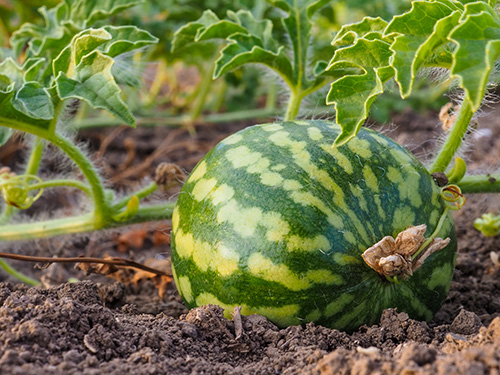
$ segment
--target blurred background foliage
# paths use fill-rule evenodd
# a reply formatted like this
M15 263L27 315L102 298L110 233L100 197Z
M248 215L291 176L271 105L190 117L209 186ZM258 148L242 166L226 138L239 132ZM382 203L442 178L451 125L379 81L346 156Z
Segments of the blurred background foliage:
M273 22L274 31L279 36L283 29L280 20L281 12L264 0L149 0L113 17L111 24L117 25L133 24L150 32L160 39L157 45L118 61L115 68L124 84L124 92L140 124L146 125L165 124L190 126L199 122L212 122L256 116L278 116L282 114L279 107L280 86L258 67L238 69L215 81L212 80L212 69L220 48L216 44L208 43L184 50L174 55L171 51L171 44L175 31L188 22L198 19L207 8L222 18L231 10L247 9L258 19L267 18ZM334 0L319 12L313 29L314 47L328 62L334 51L330 43L335 33L344 24L358 21L367 16L389 19L394 14L410 10L410 0ZM6 46L11 35L22 23L29 22L43 25L44 21L37 9L43 5L50 9L61 0L0 0L0 45ZM397 90L385 94L377 101L371 116L379 122L387 122L395 111L400 112L410 106L417 110L435 109L442 105L442 92L430 92L425 79L421 79L420 92L404 102L400 99ZM117 124L117 121L99 113L100 122L87 117L97 115L82 103L76 120L80 126ZM323 108L319 98L317 103L310 103L312 108L320 108L323 113L332 110ZM225 117L216 117L217 113L226 113ZM234 116L227 116L228 113L241 113Z

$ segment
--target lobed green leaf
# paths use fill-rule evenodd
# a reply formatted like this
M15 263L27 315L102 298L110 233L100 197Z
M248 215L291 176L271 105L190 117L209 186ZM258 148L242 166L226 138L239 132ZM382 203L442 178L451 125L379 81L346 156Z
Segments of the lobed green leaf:
M177 31L174 38L172 48L174 52L196 43L218 40L224 40L227 44L221 51L216 63L213 76L217 78L234 69L248 63L261 63L273 69L287 81L291 82L293 73L291 63L283 51L283 47L272 37L272 24L270 20L257 21L250 11L242 10L234 12L229 11L225 20L221 20L210 10L204 12L201 18L184 26Z
M95 29L89 27L96 22L142 2L138 0L63 0L53 8L40 7L39 11L43 18L42 25L30 23L23 24L13 35L10 41L13 50L2 49L1 53L3 60L0 64L0 114L7 126L41 135L55 131L55 107L63 100L71 98L85 100L93 107L106 109L129 125L134 125L134 120L128 108L120 96L120 90L111 71L115 57L157 42L156 38L149 33L134 26L107 26ZM15 60L21 61L24 57L23 65L18 65Z
M365 17L362 21L355 23L342 26L338 33L336 34L334 40L333 38L332 45L335 47L341 47L351 45L359 38L364 37L368 34L375 32L378 32L380 37L382 36L383 32L388 25L387 21L384 20L379 17L375 18L371 17Z
M20 67L10 56L0 63L0 124L5 125L14 124L16 129L26 130L33 127L36 131L49 132L49 120L53 118L54 114L54 108L50 93L37 82L26 82L26 76L29 76L30 71L37 68L38 63L36 60L25 63L25 67ZM6 142L12 133L2 126L0 132L0 144Z
M108 111L129 125L135 125L135 120L128 107L119 95L121 91L119 87L116 83L112 74L111 69L114 62L112 58L103 54L99 51L95 51L90 54L84 56L76 67L70 78L65 72L61 71L55 81L58 94L62 100L71 98L84 100L93 107L104 109Z
M41 56L47 54L52 56L55 53L50 53L51 50L59 50L65 46L71 39L71 35L69 35L69 31L65 29L61 23L64 13L63 2L56 7L48 9L43 5L39 10L44 20L44 26L30 23L24 24L11 36L10 43L18 55L27 43L28 47L27 55L34 56Z
M135 26L121 26L117 27L113 26L106 26L102 28L111 36L111 39L104 43L99 47L99 50L108 56L115 57L158 42L158 38L157 38L146 31L140 29Z
M391 53L389 44L381 40L368 40L361 38L356 41L354 45L337 50L328 68L331 74L337 74L341 77L332 83L326 102L335 105L337 121L342 128L342 132L334 143L340 145L346 142L356 135L368 115L369 109L376 97L383 92L383 84L394 75L393 69L389 64Z
M51 63L73 39L76 35L89 28L97 21L111 16L117 13L142 2L138 0L64 0L51 10L41 6L39 10L44 20L44 26L30 23L23 24L13 35L10 41L18 56L27 44L27 57L38 57L46 59L46 66L51 69ZM120 30L120 35L114 35L119 43L129 42L139 48L144 45L157 42L148 32L142 32L138 29L134 30L125 28ZM50 75L51 71L44 71L44 77ZM110 49L110 53L118 54L119 48L117 52ZM129 47L128 51L134 49Z
M458 20L459 12L454 8L440 2L414 1L410 11L400 16L395 16L385 30L385 34L397 34L390 48L393 53L391 64L395 71L395 78L400 87L401 96L404 98L408 97L412 90L418 70L433 53L436 48L443 44L448 43L447 36Z
M14 100L16 93L14 90L0 90L0 121L2 124L11 128L23 131L28 131L34 134L40 135L42 134L47 135L52 131L51 126L51 121L47 119L31 117L18 109L12 104ZM4 126L2 125L0 134L3 134L4 141L8 141L7 137L11 134L11 130L3 130ZM33 109L36 104L34 103L28 103L28 108Z
M292 44L294 53L293 70L293 82L299 85L306 86L308 78L306 74L306 69L308 64L307 57L307 50L309 46L310 33L312 25L311 19L318 10L330 2L328 0L268 0L271 4L281 9L287 13L288 17L283 19L283 23L287 31Z
M12 89L17 89L21 87L24 82L24 72L22 68L10 57L8 57L0 63L0 73L3 77L4 82L4 86L7 78L9 81L8 85L12 84L13 85Z
M56 82L58 95L62 99L75 98L87 101L92 107L105 109L129 125L134 125L135 121L127 106L120 96L121 91L115 80L111 70L116 56L156 42L156 38L149 33L132 26L124 26L118 27L108 26L98 29L91 29L85 30L75 36L70 43L54 61L53 66L54 75L57 75Z
M344 131L335 143L339 144L348 140L354 135L368 115L368 111L375 97L383 91L383 83L393 75L399 86L401 97L406 98L411 94L419 69L430 66L448 68L452 76L457 78L465 93L465 100L469 102L474 111L479 108L488 84L488 80L495 67L495 62L500 55L500 19L493 8L495 1L420 0L412 2L412 8L404 14L395 16L386 26L382 19L366 18L361 22L343 27L332 42L337 49L328 67L328 73L335 78L327 98L327 104L335 104L337 112L337 121ZM378 42L375 49L367 41ZM316 69L320 70L322 66L318 65Z
M453 61L451 69L451 73L459 78L461 86L463 87L466 95L466 99L471 102L473 111L477 110L480 106L488 83L488 79L494 68L495 60L500 56L500 19L488 5L483 3L473 3L465 6L466 10L462 18L463 22L452 31L450 38L457 46L456 50L453 55ZM478 12L477 14L470 14Z
M64 0L65 9L64 17L67 22L77 25L80 29L92 25L99 20L105 19L120 12L143 2L142 0Z
M206 10L198 20L188 23L177 30L174 35L171 48L173 53L179 52L181 50L187 47L192 47L193 44L197 42L197 36L205 30L210 26L216 24L220 22L220 20L214 12L210 10Z
M49 92L37 82L27 82L17 91L11 102L13 107L20 112L34 119L51 120L54 116L54 107Z
M171 49L175 53L200 42L221 41L226 44L221 50L219 57L216 61L213 77L217 78L226 73L245 64L252 63L262 63L277 72L293 90L313 90L325 83L325 68L327 63L316 59L316 64L311 76L308 76L308 63L307 55L310 45L312 18L319 9L328 3L328 0L269 0L270 4L286 12L286 16L281 18L293 47L293 63L286 52L282 42L273 35L273 24L269 19L257 20L251 12L244 10L234 12L228 11L226 19L220 19L210 10L204 12L199 19L180 28L175 34Z
M288 82L292 82L293 73L290 61L283 51L283 47L279 47L276 51L268 50L261 45L262 41L253 35L236 34L231 37L232 43L228 45L221 51L221 55L217 60L213 78L217 78L226 73L242 65L250 63L260 63L268 66L277 72Z
M97 49L101 45L111 40L111 35L106 30L102 29L91 29L83 31L75 36L70 43L53 62L53 73L55 77L59 72L63 72L71 77L76 66L81 62L82 58Z

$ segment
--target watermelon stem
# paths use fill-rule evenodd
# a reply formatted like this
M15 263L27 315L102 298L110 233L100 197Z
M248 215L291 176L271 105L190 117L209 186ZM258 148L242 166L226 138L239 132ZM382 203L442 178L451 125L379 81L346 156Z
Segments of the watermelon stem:
M397 276L398 275L391 276L393 277L386 275L384 275L387 280L392 283L399 284L400 282Z
M426 240L420 247L412 256L412 261L414 261L418 259L423 251L423 250L427 248L436 237L441 229L443 225L446 220L449 208L447 207L446 206L439 220L435 229L429 238L426 239Z

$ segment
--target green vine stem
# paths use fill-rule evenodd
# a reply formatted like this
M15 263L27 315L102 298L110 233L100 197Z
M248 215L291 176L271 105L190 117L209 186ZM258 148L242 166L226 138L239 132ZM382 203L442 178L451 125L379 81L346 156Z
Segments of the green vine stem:
M243 110L239 111L201 115L194 124L205 124L224 123L251 119L256 120L264 118L275 117L283 112L277 108L256 108L258 109ZM186 120L186 116L173 116L169 113L156 112L155 117L140 117L136 118L137 126L145 127L158 126L162 126L179 127L184 125ZM80 121L74 123L74 128L79 130L122 125L124 124L115 118L107 117L101 118L90 118ZM318 108L318 111L332 111L331 106Z
M9 205L5 205L0 215L0 225L7 223L14 212L15 207Z
M165 59L160 59L158 63L154 79L150 88L149 92L144 101L145 102L145 106L149 107L154 105L158 96L160 93L162 88L165 84L167 73L167 63Z
M216 94L216 99L211 109L212 109L214 113L220 113L223 108L228 92L228 85L226 81L221 79L219 87Z
M488 174L486 175L469 175L462 178L457 184L461 188L462 193L466 194L479 193L500 193L500 174Z
M86 178L91 188L94 205L94 220L99 223L102 222L104 223L110 220L112 213L107 203L105 191L104 187L96 170L92 163L87 158L78 147L73 144L70 140L56 133L54 133L53 139L50 140L65 153L79 168Z
M0 257L0 268L1 268L9 274L19 280L29 285L33 286L37 286L40 284L38 281L31 278L27 276L16 270L9 265L2 259Z
M266 100L265 109L267 109L271 111L276 110L277 94L277 86L276 82L270 82L269 85L267 93Z
M420 254L434 239L438 234L442 227L447 217L449 209L450 208L446 207L445 208L435 229L431 235L420 247L412 256L412 260L415 260Z
M49 188L54 187L71 187L79 189L83 191L86 195L92 196L92 192L90 187L86 184L82 182L77 180L67 179L55 179L53 180L45 181L35 184L30 185L30 189L33 190Z
M440 172L444 172L447 168L455 154L459 148L468 129L473 113L470 102L468 100L464 100L458 114L455 122L446 140L433 163L430 169L430 173Z
M205 69L199 69L202 73L202 78L198 90L196 99L193 106L189 112L189 119L191 123L199 118L204 107L209 93L212 86L212 74L215 64L215 60Z
M121 226L125 223L109 221L106 223L96 221L93 213L88 213L83 215L72 217L67 217L37 222L31 223L19 223L6 225L1 227L0 236L0 241L26 240L52 237L54 236L71 234L88 232L103 229L109 229L115 227ZM153 221L165 220L171 218L172 213L175 202L168 202L162 204L140 207L134 217L127 221L126 225Z
M45 146L45 140L37 136L33 144L33 148L31 149L31 153L25 170L25 174L32 175L36 175L42 159Z
M291 121L295 120L298 114L301 107L302 100L306 97L319 89L326 84L327 80L323 80L310 85L307 89L291 89L291 96L289 100L284 120L287 121ZM324 107L317 108L317 112L332 111L331 107Z
M300 90L295 90L291 88L290 96L284 118L285 121L291 121L295 120L298 114L300 106L300 104L303 98L303 97L298 91Z

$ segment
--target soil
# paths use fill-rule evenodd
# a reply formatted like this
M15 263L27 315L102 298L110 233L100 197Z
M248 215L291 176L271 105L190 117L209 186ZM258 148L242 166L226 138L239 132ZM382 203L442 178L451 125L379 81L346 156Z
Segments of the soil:
M218 306L206 306L188 311L180 299L173 284L163 284L161 298L151 277L125 274L115 275L121 282L99 275L86 275L82 270L56 264L34 268L26 263L10 262L18 269L43 282L40 287L30 288L0 273L0 374L319 374L323 375L344 374L500 374L500 264L494 254L500 254L500 237L485 238L472 227L473 219L488 211L499 212L499 198L475 196L456 215L459 248L455 273L448 298L431 322L414 321L403 312L390 309L385 311L378 325L363 327L351 334L311 324L280 329L260 315L242 316L235 310L233 320L227 320ZM155 167L161 162L174 162L188 171L219 139L249 124L241 123L235 125L199 126L193 136L185 129L151 128L136 129L120 128L83 131L80 137L115 188L126 192L154 175ZM7 245L2 248L22 254L50 256L127 256L144 263L156 262L169 269L168 222L133 226L123 230ZM389 135L407 146L421 158L429 159L434 143L427 140L441 133L435 112L424 117L408 112L394 118L395 126L389 127ZM500 117L495 109L489 116L478 119L478 130L470 136L469 165L478 171L497 170L500 163ZM47 195L37 208L30 209L26 216L45 217L41 211L61 211L66 213L87 203L69 192ZM23 143L12 142L0 149L0 163L17 167L23 155ZM55 154L47 153L45 173L61 173L65 165ZM173 189L157 195L162 199L175 195L177 190ZM75 277L81 282L66 282Z

